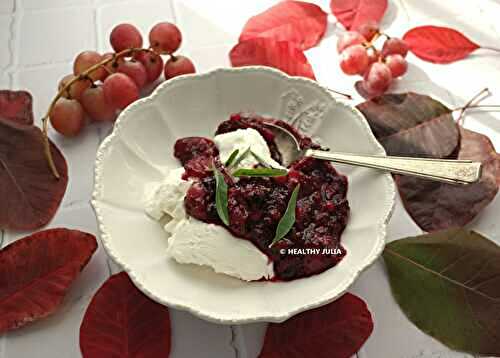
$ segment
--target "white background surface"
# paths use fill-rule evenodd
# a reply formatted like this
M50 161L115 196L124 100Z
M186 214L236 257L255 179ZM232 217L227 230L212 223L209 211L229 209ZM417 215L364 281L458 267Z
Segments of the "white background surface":
M150 27L160 21L173 21L179 25L184 36L184 41L180 52L191 57L200 72L229 64L227 53L236 42L245 20L277 2L273 0L238 1L230 0L0 0L0 88L25 89L33 93L35 116L39 121L56 91L58 80L71 71L73 59L79 51L88 49L109 50L108 35L114 24L130 22L138 26L146 36ZM100 248L71 290L59 312L51 317L0 337L0 357L80 357L78 341L79 328L84 311L95 291L116 268ZM472 357L462 353L452 352L438 342L422 333L407 320L392 298L383 264L380 260L364 273L351 290L367 302L374 317L375 331L358 354L358 358ZM414 91L431 95L452 107L460 106L484 87L489 87L493 95L483 103L500 104L500 55L480 50L465 60L449 65L436 65L423 62L409 54L409 73L394 85L394 91ZM493 0L464 1L460 0L389 0L390 5L381 27L392 36L401 36L412 26L427 24L446 25L460 30L481 45L500 47L499 1ZM171 310L173 326L173 349L171 357L254 358L259 353L266 324L242 326L220 326L202 321L186 313ZM70 181L63 203L50 227L61 226L76 228L98 235L94 215L89 204L93 181L93 162L98 145L110 128L91 124L78 139L66 140L54 133L50 134L68 159ZM341 74L335 49L336 35L341 31L332 16L327 33L320 46L308 51L307 55L321 84L337 90L355 94L353 87L355 79ZM467 127L488 134L500 151L500 113L468 115ZM470 226L500 243L500 229L496 220L500 207L499 197ZM388 233L388 241L421 233L398 202ZM4 232L0 237L4 246L27 233ZM314 1L328 11L328 1Z

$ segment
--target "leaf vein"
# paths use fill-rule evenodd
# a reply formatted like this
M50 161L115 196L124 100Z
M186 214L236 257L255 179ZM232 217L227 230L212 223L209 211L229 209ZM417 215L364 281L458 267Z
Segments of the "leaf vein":
M442 274L448 270L462 260L466 259L464 258L469 258L475 252L471 252L459 257L450 263L438 272L441 274Z
M471 291L485 298L494 302L500 302L500 298L492 297L482 292L477 290L473 287L466 286L466 285L460 282L450 278L425 266L386 247L385 250L390 254L410 263L411 264L425 271L441 278L444 280L461 287L468 291Z

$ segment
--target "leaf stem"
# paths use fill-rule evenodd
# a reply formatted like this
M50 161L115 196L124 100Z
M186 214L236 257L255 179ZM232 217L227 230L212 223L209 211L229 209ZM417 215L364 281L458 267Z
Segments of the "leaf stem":
M64 85L58 92L51 102L46 114L42 119L42 128L44 143L44 152L50 169L56 179L60 179L60 175L57 169L52 156L48 134L48 122L52 111L57 101L62 97L64 93L69 93L70 86L74 83L81 80L90 80L89 75L96 71L110 62L116 62L119 58L139 52L143 51L154 52L153 50L140 48L129 48L117 53L113 56L102 61L90 67Z
M497 52L500 52L500 48L493 47L487 46L481 46L480 48L482 49L489 50Z
M478 109L488 111L499 111L500 109L500 105L471 105L473 106L463 107L459 107L453 110L454 111L463 110Z
M325 87L327 90L334 93L347 98L347 99L351 100L354 98L349 94L345 93L334 90L328 87Z
M469 108L473 108L476 104L478 104L487 97L492 94L488 88L484 88L478 93L469 100L464 106L460 108L460 112L457 119L457 123L460 125L463 125L464 119L464 115L465 111Z

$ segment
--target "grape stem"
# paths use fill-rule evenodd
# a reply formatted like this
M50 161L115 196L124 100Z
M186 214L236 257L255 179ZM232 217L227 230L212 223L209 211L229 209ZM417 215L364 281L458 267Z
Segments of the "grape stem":
M391 38L388 34L377 31L371 40L364 43L365 48L375 48L374 44L377 39L383 36L387 38L385 39L389 39Z
M90 67L68 82L61 88L51 102L46 114L42 119L42 128L44 147L44 152L50 169L55 178L59 180L60 176L53 159L48 134L48 124L50 117L50 115L57 101L62 97L64 93L69 93L71 85L77 81L84 80L90 80L89 74L91 74L100 68L105 68L110 73L109 69L105 65L111 62L115 63L119 58L134 54L143 51L154 53L153 49L139 48L129 48L117 53L112 57L106 59Z
M106 71L108 75L112 74L113 72L108 68L104 65L101 65L101 68L105 71Z

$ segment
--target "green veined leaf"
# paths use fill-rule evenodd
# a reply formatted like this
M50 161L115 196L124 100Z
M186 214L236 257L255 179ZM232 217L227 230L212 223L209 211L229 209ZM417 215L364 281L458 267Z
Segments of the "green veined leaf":
M261 157L253 151L250 151L251 155L264 167L267 168L271 168L273 167L269 164Z
M225 225L229 226L228 198L228 186L222 173L214 166L214 174L216 181L216 209L219 216L222 221Z
M233 174L234 177L241 177L245 176L256 177L267 177L286 176L288 172L286 169L263 168L243 168L236 170Z
M235 167L239 165L237 164L240 164L242 160L246 158L250 153L252 148L248 147L234 162L232 165L232 167Z
M276 243L286 236L286 234L290 231L293 226L295 222L295 212L298 195L300 188L300 184L298 184L293 191L289 200L286 211L280 220L277 227L275 236L270 246L274 245Z
M500 247L492 241L473 231L460 228L440 231L394 241L386 245L383 254L393 294L397 302L408 318L421 330L437 339L452 349L469 352L475 355L500 356Z
M239 149L235 149L237 150L234 150L226 161L224 165L227 167L230 167L236 158L239 152Z

